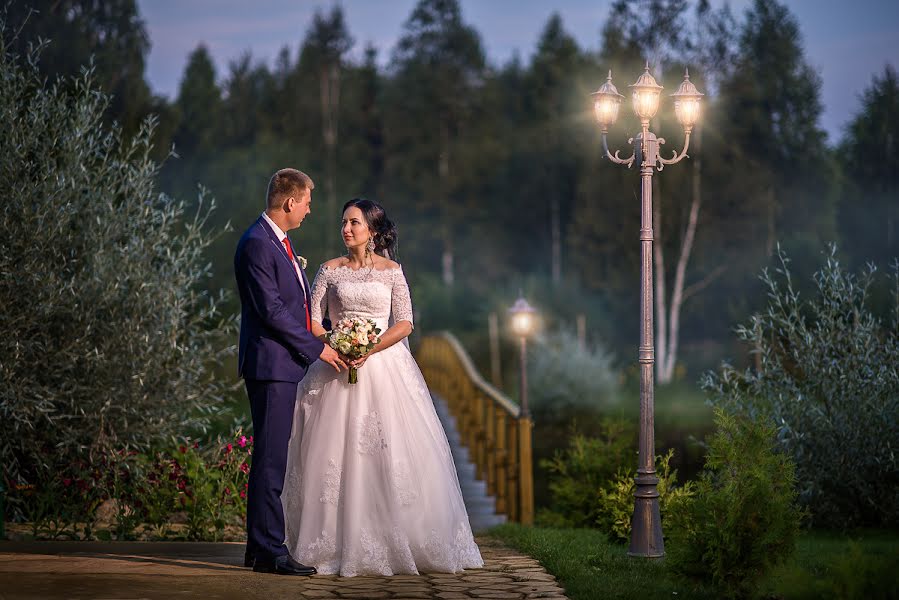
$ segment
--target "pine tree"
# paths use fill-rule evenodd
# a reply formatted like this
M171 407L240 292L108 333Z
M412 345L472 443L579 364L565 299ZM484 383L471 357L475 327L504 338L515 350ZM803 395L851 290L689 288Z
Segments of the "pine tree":
M418 180L415 193L425 201L431 197L436 205L435 221L440 228L442 280L446 286L452 286L455 279L454 257L455 223L463 217L462 204L457 196L457 182L465 176L457 168L461 158L457 152L457 144L465 131L475 93L482 86L486 65L479 34L463 21L458 0L420 0L404 26L404 32L395 49L392 61L394 90L391 96L392 124L396 126L396 144L407 147L412 154L399 169L409 174L408 181Z
M194 155L204 155L214 147L217 135L222 125L222 105L221 92L217 84L214 64L206 46L201 43L189 56L187 65L181 81L176 105L179 112L179 126L175 135L176 150L183 156Z
M839 209L839 221L844 242L843 247L848 249L858 264L868 261L884 264L899 256L899 82L895 68L888 64L880 75L874 77L870 86L863 92L861 109L849 124L839 154L845 158L845 172L848 185L841 198Z

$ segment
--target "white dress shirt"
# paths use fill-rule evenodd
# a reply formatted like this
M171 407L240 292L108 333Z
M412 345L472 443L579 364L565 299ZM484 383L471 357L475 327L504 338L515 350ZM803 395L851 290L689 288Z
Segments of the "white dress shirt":
M266 212L262 212L262 216L272 228L282 246L286 253L286 248L284 245L284 241L287 236L285 232L268 216ZM294 256L293 264L295 271L303 289L304 297L308 304L308 297L306 297L306 292L305 285L303 285L303 277L299 265Z

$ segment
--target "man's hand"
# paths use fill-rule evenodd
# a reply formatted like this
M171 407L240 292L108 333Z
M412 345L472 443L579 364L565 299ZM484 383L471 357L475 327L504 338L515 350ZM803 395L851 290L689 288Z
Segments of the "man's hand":
M331 365L338 372L344 369L347 369L347 365L341 358L337 352L326 343L319 358L323 361Z

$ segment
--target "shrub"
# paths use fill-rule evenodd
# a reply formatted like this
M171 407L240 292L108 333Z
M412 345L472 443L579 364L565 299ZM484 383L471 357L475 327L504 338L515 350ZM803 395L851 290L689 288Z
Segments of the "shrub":
M241 525L246 513L246 492L254 438L239 431L230 439L217 438L207 445L186 437L173 447L145 452L117 448L103 448L75 461L56 465L55 469L40 472L41 476L35 483L15 486L12 491L35 537L47 539L134 539L139 536L156 539L177 538L196 540L221 540L228 525ZM177 520L183 527L173 527Z
M717 408L715 415L716 432L710 439L706 464L691 496L683 495L673 500L668 508L666 553L668 566L675 572L690 577L709 580L730 598L749 595L753 585L767 570L792 554L799 531L802 514L796 503L794 466L788 455L776 451L775 427L740 416L732 416Z
M598 342L582 348L578 346L576 333L565 329L546 334L536 339L529 353L529 395L533 412L538 415L567 414L580 411L599 413L617 404L619 375L613 364L613 356Z
M625 542L630 539L632 527L632 518L635 502L634 495L636 490L635 471L631 468L619 470L614 480L610 481L599 493L598 501L601 507L597 519L597 526L610 534L610 538ZM674 455L674 450L670 449L665 455L655 456L655 467L659 482L657 487L659 494L660 515L663 525L667 519L671 506L676 506L679 500L693 495L695 491L695 483L687 480L682 486L677 486L677 470L671 468L670 462Z
M188 217L185 205L155 191L159 166L149 158L155 121L149 118L133 140L124 139L119 125L105 126L101 119L109 101L92 83L90 69L77 79L48 86L36 70L37 52L23 60L8 53L7 31L0 20L0 218L0 377L0 419L5 429L0 449L8 480L31 483L59 462L99 449L104 444L145 447L178 432L201 427L222 399L225 382L212 376L210 366L221 360L234 330L230 319L223 319L218 309L223 297L204 293L202 286L210 271L203 252L214 236L207 233L204 221L212 208L201 193L196 214Z
M600 491L624 465L634 461L635 433L633 425L627 421L604 418L600 424L600 436L588 437L573 431L567 449L557 452L551 460L540 460L540 466L549 472L549 488L552 499L552 511L542 511L539 516L542 524L560 527L595 527L601 510L598 500Z
M757 356L757 368L740 371L725 363L718 373L705 374L702 384L715 405L759 419L768 419L777 425L779 444L793 457L802 501L810 507L815 524L841 527L899 524L899 359L899 293L894 299L894 322L886 328L868 306L869 291L876 271L872 265L858 276L843 271L836 257L836 248L831 246L823 267L813 276L818 295L803 302L794 287L786 256L779 251L780 266L776 277L765 271L761 277L768 289L769 304L765 310L737 329L738 337L749 344ZM895 290L899 292L899 273L897 269Z
M540 510L537 521L539 525L549 527L583 527L598 528L608 533L610 539L629 540L634 501L635 432L633 425L625 421L605 419L601 424L602 434L598 437L589 437L576 433L572 435L567 449L557 453L553 459L541 461L541 466L549 471L551 479L549 485L553 508ZM693 485L690 481L681 487L676 486L677 472L669 467L674 450L670 450L666 455L656 457L656 468L659 479L660 507L664 521L671 499L692 493Z

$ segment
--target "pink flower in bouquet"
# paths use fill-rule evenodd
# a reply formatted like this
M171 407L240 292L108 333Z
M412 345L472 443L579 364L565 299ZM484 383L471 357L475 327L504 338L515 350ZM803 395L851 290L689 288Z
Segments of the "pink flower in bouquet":
M246 474L248 473L250 469L249 465L245 462L244 462L239 466L240 471Z
M233 445L230 443L229 442L225 448L225 452L226 454L230 454L231 453L233 449Z
M238 445L242 448L244 448L247 444L247 437L243 435L238 439Z

